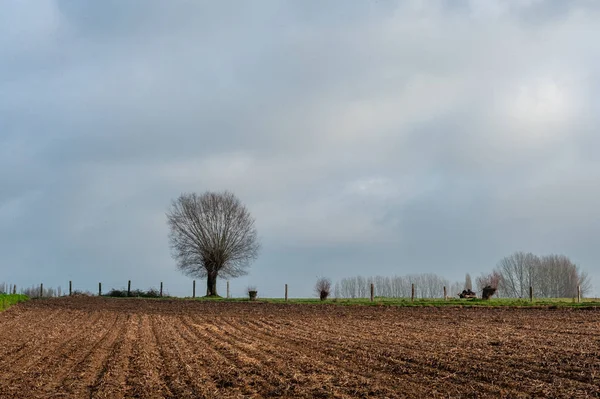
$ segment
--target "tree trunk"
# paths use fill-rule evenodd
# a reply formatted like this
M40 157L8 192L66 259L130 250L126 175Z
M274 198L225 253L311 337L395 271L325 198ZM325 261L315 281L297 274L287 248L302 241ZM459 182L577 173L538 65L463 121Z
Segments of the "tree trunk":
M217 273L209 273L207 277L207 296L216 296L217 294L216 282L217 280Z

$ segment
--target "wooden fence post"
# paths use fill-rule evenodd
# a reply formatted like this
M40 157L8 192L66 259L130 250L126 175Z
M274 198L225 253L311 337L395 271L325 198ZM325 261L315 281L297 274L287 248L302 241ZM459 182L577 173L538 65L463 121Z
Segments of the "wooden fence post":
M131 280L128 280L128 284L127 295L128 297L131 296Z
M160 294L159 294L161 298L163 295L163 282L160 282Z
M69 281L69 296L72 296L72 281Z
M193 280L193 293L192 298L195 298L196 294L196 282L197 281Z
M444 299L446 302L447 298L447 289L445 285L443 288L444 295Z
M288 299L288 285L286 282L285 287L285 300L287 303Z
M579 284L577 287L577 300L579 304L581 301L581 288Z
M370 285L370 301L373 302L374 300L374 285L372 282Z
M531 286L530 285L529 290L530 301L533 302L533 287Z
M230 283L231 282L227 281L227 291L226 298L229 299L230 297Z
M17 291L16 283L13 287L13 295L16 295Z
M40 286L40 295L38 296L43 297L43 283L41 283Z
M414 302L415 292L415 285L416 284L412 283L411 288L411 302Z
M99 282L98 291L98 296L102 296L102 286L101 282Z

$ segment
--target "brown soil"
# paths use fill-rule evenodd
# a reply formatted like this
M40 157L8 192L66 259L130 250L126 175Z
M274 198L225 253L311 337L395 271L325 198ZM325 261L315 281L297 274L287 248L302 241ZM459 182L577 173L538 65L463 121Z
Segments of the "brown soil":
M461 397L465 398L508 397L600 397L600 310L480 308L412 308L250 303L232 303L91 298L81 297L29 301L0 314L0 398L243 398L284 397L323 398L386 397L390 398Z

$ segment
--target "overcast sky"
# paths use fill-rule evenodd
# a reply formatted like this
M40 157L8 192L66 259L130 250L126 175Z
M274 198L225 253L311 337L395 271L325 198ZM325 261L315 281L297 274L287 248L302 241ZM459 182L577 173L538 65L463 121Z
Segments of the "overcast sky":
M182 192L228 189L236 194L254 215L263 250L247 276L232 281L232 294L240 296L248 284L256 285L261 296L282 296L284 283L290 284L290 296L311 296L316 276L399 275L432 271L453 280L491 270L501 258L518 250L565 254L593 276L594 294L600 297L600 133L600 3L596 1L531 0L331 1L250 1L104 0L100 1L0 0L0 281L26 285L67 286L72 279L76 288L94 290L100 280L106 288L125 286L129 278L138 289L164 284L172 295L190 295L192 280L179 274L170 255L165 213L171 201Z

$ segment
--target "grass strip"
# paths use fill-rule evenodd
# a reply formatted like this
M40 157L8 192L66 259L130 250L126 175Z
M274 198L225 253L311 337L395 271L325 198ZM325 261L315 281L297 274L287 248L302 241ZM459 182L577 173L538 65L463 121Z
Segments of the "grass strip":
M18 294L12 295L14 294L0 294L0 311L3 311L7 309L11 306L18 303L26 301L30 298L29 297L25 295Z

